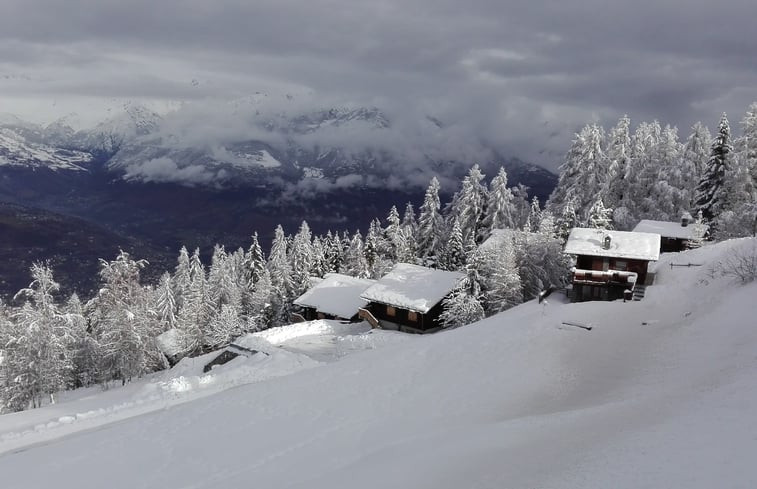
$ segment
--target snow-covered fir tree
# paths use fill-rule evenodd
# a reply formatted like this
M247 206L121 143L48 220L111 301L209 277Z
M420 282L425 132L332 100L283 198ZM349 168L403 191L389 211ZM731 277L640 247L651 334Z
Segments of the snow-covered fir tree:
M702 177L696 189L695 205L706 220L712 220L715 215L722 211L727 198L725 185L727 174L731 168L731 161L733 148L731 144L730 126L725 112L721 118L716 136L711 145L710 156Z
M488 192L484 180L484 175L481 171L478 165L474 165L463 180L461 190L455 195L451 204L451 211L448 219L457 219L462 232L463 240L466 243L477 242L484 238L480 232L481 224L483 220L488 197Z
M466 271L466 276L451 294L442 301L443 310L439 318L440 325L445 328L453 328L473 323L482 319L485 317L485 312L480 300L481 292L476 268L470 267Z
M591 124L584 127L575 137L564 162L560 169L561 171L557 186L550 197L548 206L552 212L559 215L567 202L572 201L578 215L585 215L598 194L605 188L608 171L608 163L603 151L604 131L601 127L595 124Z
M588 228L603 229L612 229L612 209L606 208L601 198L599 198L592 206L589 211L588 219L586 224Z
M303 221L299 229L292 242L292 246L290 254L290 259L292 274L292 297L296 298L306 291L309 287L313 264L312 234L309 226L306 221Z
M457 218L455 218L453 222L449 237L446 244L442 262L445 269L453 271L459 270L465 265L466 259L466 248L463 239L462 229Z
M427 263L432 264L436 262L443 249L444 241L444 220L440 213L441 204L439 195L440 185L437 178L433 177L425 194L424 201L421 207L418 222L417 238L419 255Z
M488 201L485 207L486 210L482 225L482 229L487 235L493 229L499 229L512 228L516 227L514 218L516 213L513 202L514 198L512 192L507 186L508 181L505 169L501 167L497 175L492 179L488 196Z

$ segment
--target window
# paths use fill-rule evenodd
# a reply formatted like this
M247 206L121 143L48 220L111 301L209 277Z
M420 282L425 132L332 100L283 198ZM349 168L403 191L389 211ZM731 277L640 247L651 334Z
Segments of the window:
M412 322L417 322L418 320L418 314L414 311L408 311L408 320Z
M386 312L387 316L391 317L395 317L396 315L396 311L395 307L389 306L386 307Z
M627 269L627 263L628 262L619 260L615 262L615 269L621 271L626 271Z

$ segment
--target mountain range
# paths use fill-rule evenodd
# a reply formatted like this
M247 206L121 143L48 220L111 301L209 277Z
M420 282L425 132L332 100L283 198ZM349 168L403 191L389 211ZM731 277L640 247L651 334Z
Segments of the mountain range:
M61 264L59 273L78 276L65 282L92 289L96 277L86 279L80 271L93 267L67 266L62 257L72 250L61 249L39 224L54 215L57 225L105 237L126 248L140 242L153 257L170 262L182 244L209 252L216 242L231 248L248 245L250 235L258 230L265 247L278 223L292 233L304 218L315 232L365 228L374 217L384 218L392 204L401 209L406 201L418 205L432 175L440 177L444 198L451 195L470 166L477 162L491 178L501 164L507 169L511 185L522 184L543 201L556 185L556 176L543 168L515 159L506 159L483 142L460 135L455 125L428 116L411 121L396 119L376 107L302 107L289 100L272 104L261 94L246 99L207 107L185 106L163 116L140 104L128 103L96 126L81 130L74 114L45 125L33 124L11 115L0 115L0 197L6 229L0 238L3 249L23 251L28 244L21 229L33 228L33 234L41 238L34 258L46 256ZM25 270L5 270L0 278L0 295L12 293L26 282ZM98 249L91 249L91 264L109 256L97 256ZM79 240L77 246L86 248L89 240Z

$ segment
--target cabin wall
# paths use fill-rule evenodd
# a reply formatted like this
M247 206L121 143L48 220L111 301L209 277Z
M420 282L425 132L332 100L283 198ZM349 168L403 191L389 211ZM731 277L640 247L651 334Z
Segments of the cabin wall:
M388 309L392 307L379 303L370 303L366 307L377 320L396 324L400 326L400 330L404 330L403 326L408 328L410 332L424 332L437 329L439 327L438 318L442 310L441 304L438 304L426 314L415 313L406 309L394 308L394 314ZM415 320L411 319L414 313Z
M678 252L683 251L687 249L687 240L678 238L662 237L661 240L661 245L660 252Z

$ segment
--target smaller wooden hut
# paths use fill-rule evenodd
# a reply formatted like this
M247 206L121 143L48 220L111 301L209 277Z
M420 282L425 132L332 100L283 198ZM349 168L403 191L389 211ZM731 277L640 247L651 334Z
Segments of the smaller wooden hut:
M230 345L223 349L206 364L204 365L203 372L206 373L211 371L214 367L226 364L232 360L239 357L251 358L254 355L261 354L268 357L268 353L259 350L260 340L252 334L246 334L234 340Z
M397 263L391 271L362 293L361 297L369 303L360 310L360 318L367 321L374 327L397 330L413 333L430 333L440 330L438 319L442 311L442 302L455 288L464 277L462 273L438 270L405 263Z
M690 214L687 213L682 216L680 222L675 222L648 220L641 220L634 229L633 232L652 233L661 235L660 252L679 252L691 248L702 240L708 229L707 225L694 222Z
M363 279L335 273L328 273L319 281L293 302L302 309L300 314L304 320L309 321L319 319L331 319L353 321L358 320L358 311L368 303L359 296L368 288L374 284L375 280Z

